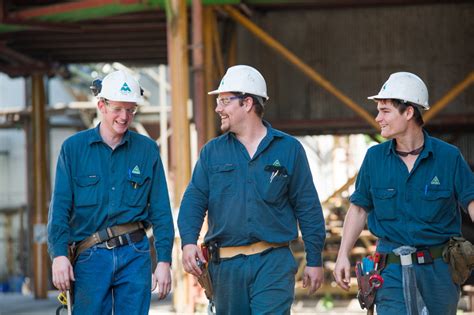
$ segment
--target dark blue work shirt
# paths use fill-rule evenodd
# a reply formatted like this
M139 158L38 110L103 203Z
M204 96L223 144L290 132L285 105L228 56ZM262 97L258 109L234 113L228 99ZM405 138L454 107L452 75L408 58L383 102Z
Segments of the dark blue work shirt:
M178 224L183 246L187 244L196 244L207 209L208 211L208 231L204 241L216 240L221 247L246 245L260 241L275 242L288 242L298 237L297 222L302 232L308 266L322 266L321 253L325 238L325 225L320 204L305 153L301 144L294 138L272 128L268 123L264 122L268 132L259 145L252 159L244 145L230 132L210 141L202 149L191 180L183 197L178 218Z
M67 255L67 244L83 240L98 231L115 225L141 221L145 221L153 225L158 261L170 262L174 235L174 229L166 181L158 147L155 141L131 131L125 133L120 144L113 151L102 139L99 132L99 127L77 133L69 138L63 143L57 165L55 186L50 206L48 225L48 246L51 257Z
M395 151L395 139L369 148L357 178L356 190L350 199L352 203L365 209L368 213L368 227L373 234L381 238L400 244L414 246L433 246L447 242L451 236L460 236L461 221L458 202L466 208L470 201L474 200L474 176L457 148L438 139L431 137L424 130L424 148L418 157L410 173L407 168Z

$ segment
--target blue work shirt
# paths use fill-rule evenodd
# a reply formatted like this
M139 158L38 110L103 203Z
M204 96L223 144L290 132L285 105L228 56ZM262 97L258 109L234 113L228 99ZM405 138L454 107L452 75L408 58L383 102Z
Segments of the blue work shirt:
M394 139L370 148L367 153L357 178L356 189L349 201L354 204L363 208L368 212L368 228L376 236L399 244L417 247L422 246L433 246L447 242L451 236L460 236L461 221L458 202L466 208L470 201L474 200L474 176L457 148L436 138L430 137L424 130L424 147L410 172L395 151L396 143Z
M301 228L308 266L322 266L321 253L325 238L325 225L320 204L306 156L302 146L295 138L272 128L268 123L263 122L268 131L251 159L244 145L231 132L209 141L202 149L191 180L182 199L178 221L178 225L183 245L196 244L207 209L208 211L208 231L204 241L216 240L221 247L246 245L260 241L275 242L288 242L298 237L297 222Z
M48 225L48 246L51 257L67 256L67 247L69 243L81 241L98 231L115 225L133 222L144 221L152 224L158 261L170 262L174 235L174 229L166 181L158 147L155 141L131 131L125 133L120 144L113 150L101 139L98 124L96 128L80 132L70 137L63 143L57 165L55 185L50 206Z

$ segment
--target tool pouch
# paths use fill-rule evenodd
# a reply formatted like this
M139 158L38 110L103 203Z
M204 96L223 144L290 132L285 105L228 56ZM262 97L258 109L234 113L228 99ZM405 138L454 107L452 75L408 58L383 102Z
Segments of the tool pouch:
M213 290L212 283L208 268L208 263L205 263L199 262L200 267L202 271L201 275L198 278L198 282L204 290L205 294L209 301L212 301L213 295ZM208 248L202 245L201 249L203 253L203 255L207 260L209 256L208 249Z
M449 241L445 247L443 251L443 257L444 261L448 264L450 269L453 282L459 285L463 284L466 281L474 267L474 245L465 239L461 237L452 237Z
M358 290L357 297L359 302L362 309L364 309L364 308L368 310L373 306L375 299L375 295L376 291L374 287L373 288L369 282L371 275L376 272L374 272L367 275L357 275Z

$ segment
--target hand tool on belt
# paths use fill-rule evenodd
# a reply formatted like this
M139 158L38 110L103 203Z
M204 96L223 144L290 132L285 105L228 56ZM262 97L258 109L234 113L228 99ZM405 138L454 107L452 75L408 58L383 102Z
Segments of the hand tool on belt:
M367 314L370 315L374 313L374 305L376 290L382 287L384 281L381 275L382 270L386 267L387 254L384 254L376 252L373 257L367 257L363 258L363 262L358 261L355 267L355 271L358 285L358 290L357 297L362 309L367 309Z
M210 256L208 248L205 244L201 244L201 250L206 262L199 260L195 261L200 268L202 272L198 278L198 282L204 290L205 294L209 301L208 310L208 314L215 314L215 307L213 299L213 288L211 279L210 274L208 269L209 263L209 258Z
M95 245L99 244L106 248L111 249L120 246L129 244L125 234L129 234L130 241L134 243L140 241L146 233L142 222L133 222L131 223L127 223L106 228L93 234L77 244L73 244L69 247L70 253L70 260L72 264L78 256L87 249Z

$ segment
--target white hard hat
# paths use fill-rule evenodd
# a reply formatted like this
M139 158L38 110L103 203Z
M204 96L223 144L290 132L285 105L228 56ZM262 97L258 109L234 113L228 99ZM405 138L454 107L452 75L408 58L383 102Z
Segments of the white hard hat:
M97 96L99 98L104 98L112 101L131 102L138 103L143 101L142 94L142 90L139 84L132 75L122 70L118 70L113 72L109 74L104 78L102 82L100 91Z
M415 74L407 72L398 72L390 75L389 79L384 84L378 94L373 96L368 97L368 99L376 100L381 99L397 99L406 102L412 103L420 106L427 111L430 108L428 100L428 92L427 87L423 81Z
M250 66L244 65L235 65L237 66L230 67L222 79L217 89L207 93L211 95L227 92L239 92L251 94L265 98L265 101L269 99L267 92L266 83L262 75L254 68Z

